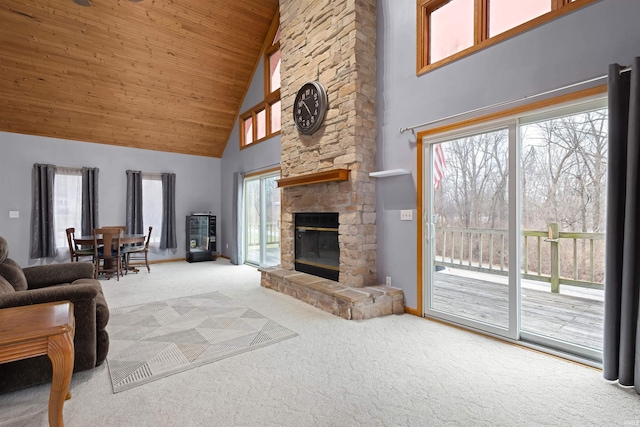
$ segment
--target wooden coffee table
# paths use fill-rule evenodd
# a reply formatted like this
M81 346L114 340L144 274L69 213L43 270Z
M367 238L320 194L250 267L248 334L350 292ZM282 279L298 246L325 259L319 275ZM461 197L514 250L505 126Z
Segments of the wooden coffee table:
M70 398L69 388L74 364L74 350L73 337L75 330L75 323L73 305L70 301L64 301L0 309L0 363L10 362L47 354L52 364L52 382L49 403L49 426L63 426L63 405L65 400Z

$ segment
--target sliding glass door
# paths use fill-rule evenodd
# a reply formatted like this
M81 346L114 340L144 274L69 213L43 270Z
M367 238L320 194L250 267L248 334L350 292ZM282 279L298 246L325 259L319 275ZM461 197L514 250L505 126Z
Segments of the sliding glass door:
M576 105L536 112L526 116L424 139L423 226L425 237L423 248L425 314L512 339L523 340L595 360L601 359L602 343L605 209L607 126L607 110L603 100L594 100Z
M543 113L523 119L519 128L521 144L521 199L522 235L521 284L522 323L521 334L523 338L598 359L602 349L603 321L604 280L607 154L607 110L600 104L589 110L570 109Z
M510 223L510 158L514 157L510 151L510 130L507 124L496 124L491 127L435 141L428 146L426 158L432 159L424 186L428 191L426 208L427 232L427 281L430 285L427 290L426 313L502 336L515 337L516 329L513 323L517 288L509 281L513 223Z
M279 172L245 178L244 191L244 256L247 263L263 266L272 266L280 263L280 191L277 187L277 180L280 176Z

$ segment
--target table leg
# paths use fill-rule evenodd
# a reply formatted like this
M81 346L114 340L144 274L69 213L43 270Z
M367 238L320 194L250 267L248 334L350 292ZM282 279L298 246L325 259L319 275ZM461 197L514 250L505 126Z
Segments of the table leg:
M49 337L48 344L48 356L51 361L53 374L51 390L49 402L49 424L53 427L63 427L63 407L65 399L70 396L69 389L74 363L74 352L72 331Z

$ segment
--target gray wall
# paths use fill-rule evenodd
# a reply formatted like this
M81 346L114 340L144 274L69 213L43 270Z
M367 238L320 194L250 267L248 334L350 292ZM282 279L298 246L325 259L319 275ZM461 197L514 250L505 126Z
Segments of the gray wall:
M0 234L9 242L10 256L22 266L34 264L67 261L68 252L61 252L56 259L29 260L29 245L31 202L31 172L34 163L45 163L69 167L96 167L100 168L99 185L99 220L102 225L125 224L126 170L130 169L153 173L171 172L176 174L176 221L178 245L177 250L163 250L151 247L150 259L172 259L185 257L185 216L194 211L210 211L216 215L220 215L221 184L220 180L221 160L207 157L183 155L43 137L0 132ZM18 219L9 219L9 210L17 210L21 213ZM153 231L160 233L160 224Z
M416 161L418 154L411 132L400 134L399 129L500 102L528 96L606 74L610 63L630 64L633 57L640 55L640 0L603 0L520 35L421 76L416 76L416 4L414 0L378 0L378 19L377 98L378 140L377 165L379 170L399 168L411 169L413 175L378 179L377 207L378 239L378 280L383 284L385 276L391 276L393 285L403 288L408 307L417 308L417 275L416 214L412 222L400 221L400 209L416 209Z
M222 157L222 210L221 222L222 226L220 252L225 256L231 258L231 254L237 250L235 239L234 221L233 192L234 188L233 175L236 171L247 173L273 167L280 167L280 134L259 143L251 145L240 151L239 144L239 125L237 119ZM261 56L259 64L255 71L251 84L243 102L240 113L243 113L264 100L264 68Z

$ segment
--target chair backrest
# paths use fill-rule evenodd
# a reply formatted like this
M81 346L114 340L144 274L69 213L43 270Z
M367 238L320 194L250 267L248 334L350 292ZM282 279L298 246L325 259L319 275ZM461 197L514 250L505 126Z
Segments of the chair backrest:
M94 245L94 256L97 258L109 258L118 257L120 253L121 243L120 235L122 230L118 230L112 227L103 227L99 228L93 229ZM102 249L102 256L99 255L99 240L101 239L103 244Z
M74 260L75 252L75 245L74 238L75 228L66 228L66 233L68 244L71 262L75 261Z
M123 235L126 229L126 226L122 225L120 226L106 226L100 227L101 229L106 230L113 234L116 234Z
M150 237L152 232L153 227L151 226L149 226L148 229L148 233L147 238L145 244L145 249L148 250L150 241Z

